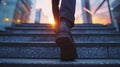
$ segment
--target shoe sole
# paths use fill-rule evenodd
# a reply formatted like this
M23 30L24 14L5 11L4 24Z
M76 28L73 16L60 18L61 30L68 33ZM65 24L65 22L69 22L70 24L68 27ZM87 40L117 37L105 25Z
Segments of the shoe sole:
M74 61L76 59L77 55L76 49L74 43L68 36L64 35L59 35L61 36L57 37L56 42L56 44L60 47L61 53L60 59L63 61Z

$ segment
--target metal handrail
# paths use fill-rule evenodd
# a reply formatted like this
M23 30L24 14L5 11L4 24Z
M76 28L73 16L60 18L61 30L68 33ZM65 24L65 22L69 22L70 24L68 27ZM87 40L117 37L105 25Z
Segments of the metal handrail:
M103 0L103 1L97 8L94 12L94 14L98 11L105 2L107 0Z
M101 8L103 4L107 1L109 13L110 15L110 19L113 25L117 24L113 22L112 12L110 8L110 5L109 0L103 0L102 2L97 8L94 12L94 14ZM116 31L118 31L118 27L114 26L116 29Z

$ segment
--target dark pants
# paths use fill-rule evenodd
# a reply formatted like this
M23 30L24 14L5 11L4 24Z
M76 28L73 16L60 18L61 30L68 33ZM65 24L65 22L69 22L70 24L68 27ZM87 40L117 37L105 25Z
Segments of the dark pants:
M58 24L60 24L60 20L65 19L68 21L69 21L69 22L72 28L74 25L75 16L74 18L75 10L75 8L76 0L62 0L60 10L59 7L59 0L52 0L52 8L54 17L56 24L60 25Z

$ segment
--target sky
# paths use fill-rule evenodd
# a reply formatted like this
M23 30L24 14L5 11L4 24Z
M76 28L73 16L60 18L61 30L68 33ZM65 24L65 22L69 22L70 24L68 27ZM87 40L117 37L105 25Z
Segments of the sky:
M47 15L52 14L51 8L52 10L51 5L51 0L37 0L36 4L37 2L36 9L42 8L43 12Z
M43 10L44 14L48 16L48 17L52 17L53 20L52 7L51 3L52 5L51 0L36 0L36 9L42 8L41 9ZM81 12L82 14L81 9L81 1L80 0L76 0L76 9L75 16L78 17L76 16L81 16ZM81 19L83 18L79 18L79 21L82 22Z
M49 17L53 17L52 12L51 0L36 0L36 9L37 9L41 8L44 14ZM93 20L95 20L92 22L96 22L96 19L98 22L98 19L103 19L103 23L107 22L111 22L109 20L110 18L108 16L109 12L108 14L108 9L106 8L107 4L106 6L107 3L106 2L98 12L98 14L96 14L93 16ZM82 22L82 13L81 8L82 10L81 5L81 0L76 0L76 10L75 17L79 17L79 22ZM90 3L92 7L91 6L92 12L97 8L100 3L101 2L104 0L90 0L91 2ZM107 15L107 19L106 17Z
M37 4L36 7L37 9L42 8L43 12L47 15L52 15L52 9L51 0L36 0ZM77 2L77 4L76 8L80 8L80 0L77 0L76 4ZM81 11L78 9L75 11L77 12ZM78 11L78 10L79 10L79 11Z

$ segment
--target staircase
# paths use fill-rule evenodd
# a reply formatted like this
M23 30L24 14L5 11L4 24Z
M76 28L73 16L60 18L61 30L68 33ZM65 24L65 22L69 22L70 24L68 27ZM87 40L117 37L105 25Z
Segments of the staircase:
M108 25L108 26L97 25L87 24L79 25L81 24L75 25L75 26L71 31L77 48L78 58L77 57L76 61L70 62L63 62L59 60L59 56L60 52L59 47L57 47L54 41L55 39L55 34L52 29L52 25L46 24L22 24L20 25L15 25L11 27L7 27L5 32L0 32L0 67L120 67L120 33L116 32L114 27Z

